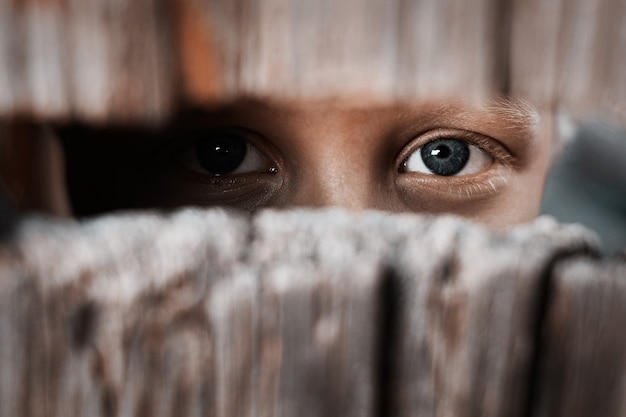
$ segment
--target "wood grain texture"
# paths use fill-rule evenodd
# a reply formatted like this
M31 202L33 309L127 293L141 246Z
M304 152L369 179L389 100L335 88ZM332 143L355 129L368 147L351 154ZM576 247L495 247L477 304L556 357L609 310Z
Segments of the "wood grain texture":
M584 116L607 120L624 126L626 122L626 46L624 32L626 25L626 0L558 1L545 2L520 0L513 2L511 52L511 93L524 97L542 108L551 108L577 118Z
M0 113L52 119L66 119L70 117L97 122L110 121L116 123L140 120L144 123L154 123L170 114L174 92L171 19L165 2L150 0L129 1L121 0L91 0L23 1L1 0L0 6L0 88L3 93L0 98Z
M216 365L212 345L215 339L203 301L210 299L212 283L225 273L243 253L247 227L244 219L215 212L204 216L194 216L184 212L165 223L156 216L121 216L114 220L102 219L77 228L72 223L47 225L35 221L21 230L28 236L20 245L3 245L0 299L2 342L0 346L2 385L0 396L0 416L24 416L207 415L205 410L212 409L213 389L212 370ZM207 237L216 228L227 229L228 233L212 243ZM16 269L7 269L8 260L20 260Z
M261 5L253 1L224 2L219 0L202 1L207 26L214 28L223 64L226 92L233 95L271 95L312 98L341 95L375 99L403 98L420 100L454 96L484 97L501 90L502 56L496 53L501 38L498 20L501 2L482 0L469 3L459 2L409 1L399 0L383 2L376 0L339 2L330 1L272 0Z
M539 417L548 416L626 416L626 321L626 262L617 260L604 263L579 260L562 262L556 268L543 331L543 344L536 384L534 415Z
M445 233L443 223L432 223L423 233L431 236L430 245L417 244L417 240L407 240L397 263L397 286L399 309L396 316L397 345L393 355L389 389L390 415L409 416L524 416L531 382L529 372L535 354L537 322L551 268L557 257L579 251L586 245L572 231L558 230L553 224L537 222L532 232L528 229L519 229L508 235L488 238L471 229L458 233Z
M344 259L326 259L334 254L320 248L276 262L266 245L275 239L287 240L287 235L274 233L270 224L255 226L242 217L218 211L207 213L187 211L166 220L155 216L125 216L99 220L82 225L34 222L21 226L22 240L2 247L0 267L0 368L0 416L103 416L126 415L183 416L235 416L240 415L371 416L376 400L373 384L377 370L378 277L377 258L370 258L355 268ZM258 236L250 244L258 249L246 250L248 236Z
M14 237L0 245L0 416L201 416L257 416L488 415L519 415L524 408L535 345L537 310L541 303L543 282L556 258L594 249L593 237L580 228L560 226L546 219L506 232L490 232L458 219L338 211L264 211L251 218L215 210L185 210L166 216L147 213L110 216L82 223L30 219L18 225Z
M577 117L599 117L626 126L626 36L626 0L553 1L517 0L436 1L432 0L351 0L347 1L269 0L261 3L251 0L184 0L179 2L158 0L66 0L50 1L0 0L0 115L6 117L20 114L49 119L76 118L93 122L154 124L163 121L187 104L202 105L241 96L267 95L291 98L350 96L362 100L429 100L437 98L477 99L510 93L535 104L545 111L557 111Z
M355 225L350 223L347 217L337 213L326 216L327 222L309 212L288 214L267 212L254 219L248 263L259 269L260 280L262 360L260 374L267 378L259 381L260 392L256 412L260 415L289 416L375 416L377 402L378 351L380 347L382 270L381 253L365 246L352 245Z

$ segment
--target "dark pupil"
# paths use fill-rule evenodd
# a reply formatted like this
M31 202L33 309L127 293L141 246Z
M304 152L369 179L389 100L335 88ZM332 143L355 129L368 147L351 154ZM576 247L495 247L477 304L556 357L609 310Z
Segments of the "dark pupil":
M238 168L244 160L246 154L247 144L245 139L235 135L226 134L214 137L209 137L198 140L196 147L196 154L199 164L207 171L216 175L224 175L230 173Z
M439 139L428 143L423 146L421 153L422 160L427 168L437 175L448 176L454 175L460 172L468 162L470 153L468 144L463 141L455 139Z

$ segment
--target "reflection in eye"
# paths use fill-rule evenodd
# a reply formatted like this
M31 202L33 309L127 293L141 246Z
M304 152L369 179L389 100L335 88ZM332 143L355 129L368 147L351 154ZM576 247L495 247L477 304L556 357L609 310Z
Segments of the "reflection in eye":
M407 158L403 164L403 170L406 172L416 172L444 176L467 175L475 174L491 164L494 160L491 156L477 146L471 145L465 141L452 138L441 138L429 142L424 145L415 151Z
M201 137L196 141L194 151L185 153L183 162L194 171L208 173L217 176L242 174L258 172L276 172L269 160L261 151L242 135L234 132L218 132Z

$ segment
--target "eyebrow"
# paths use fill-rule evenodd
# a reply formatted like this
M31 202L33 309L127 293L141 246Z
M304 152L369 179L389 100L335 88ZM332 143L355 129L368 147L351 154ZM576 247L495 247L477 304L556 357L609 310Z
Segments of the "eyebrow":
M355 107L355 110L375 111L379 110L396 112L402 119L419 121L422 126L440 127L455 124L460 128L465 126L482 127L479 132L487 135L503 136L516 139L516 142L531 143L539 131L540 118L539 113L530 103L514 97L506 96L495 97L481 102L465 101L461 99L454 99L413 102L409 101L391 101L325 100L321 99L313 100L283 100L272 97L252 97L242 96L206 109L200 110L200 114L219 114L223 116L251 113L255 114L266 112L274 113L285 111L302 103L313 104L327 103L331 107L337 105L344 108Z
M488 101L485 107L486 111L495 115L504 120L508 120L511 124L511 128L516 129L522 129L528 131L528 133L534 136L538 133L539 126L541 118L538 111L530 104L520 99L507 97L505 98L498 98Z
M510 97L498 97L481 102L467 102L459 100L453 100L425 105L426 109L422 115L424 119L436 124L457 124L463 126L469 126L480 127L481 133L489 135L499 131L498 135L524 142L530 142L538 135L541 118L538 111L530 104L522 100Z

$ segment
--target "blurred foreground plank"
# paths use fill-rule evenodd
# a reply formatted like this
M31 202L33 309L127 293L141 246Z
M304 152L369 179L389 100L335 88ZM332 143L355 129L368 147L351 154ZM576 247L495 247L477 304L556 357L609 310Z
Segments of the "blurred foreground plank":
M556 111L580 117L602 117L626 127L626 46L622 30L626 23L626 0L550 1L528 0L477 0L470 2L383 0L273 0L261 2L250 0L133 0L66 0L48 1L0 0L0 117L28 116L38 119L66 120L71 119L100 123L135 123L147 125L163 122L186 106L210 104L243 96L313 99L323 97L349 96L359 100L387 100L480 99L509 94L529 101L544 111Z
M534 416L563 416L572 417L598 415L610 417L626 415L626 263L617 261L601 263L578 260L559 266L555 271L551 298L543 331L544 340L536 389L537 402Z
M374 213L355 214L336 210L275 212L270 210L249 218L220 210L185 210L166 216L147 213L110 216L79 223L29 219L18 225L14 236L0 247L0 416L324 416L521 416L532 410L566 410L589 398L584 415L594 415L606 405L593 398L619 398L620 389L605 391L625 370L626 338L618 331L624 324L623 264L615 266L578 258L595 250L594 238L578 227L559 225L546 219L506 232L490 232L457 219ZM570 292L579 287L577 276L590 277L597 273L601 279L584 285L594 291ZM586 339L583 344L571 344L567 338ZM603 356L588 356L597 347ZM549 359L537 369L538 357ZM568 350L559 355L563 339Z
M533 228L515 230L507 235L497 237L471 233L461 229L447 234L444 225L435 223L425 231L426 240L412 239L404 244L403 255L396 265L400 280L396 289L400 296L395 318L396 344L389 357L392 367L389 392L391 405L390 415L407 416L526 416L532 375L531 371L536 353L537 329L553 265L558 258L577 253L584 248L573 234L541 227L538 221Z

